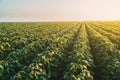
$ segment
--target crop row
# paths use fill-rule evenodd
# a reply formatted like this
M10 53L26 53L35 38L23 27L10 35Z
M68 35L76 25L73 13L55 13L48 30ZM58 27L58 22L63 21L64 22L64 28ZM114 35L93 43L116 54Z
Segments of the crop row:
M89 36L89 39L91 48L91 52L93 55L94 59L94 63L96 67L94 71L95 73L95 80L116 80L120 79L120 77L117 75L120 75L119 66L120 68L120 63L118 59L113 56L116 54L117 54L115 50L116 49L110 40L105 36L103 36L88 25L86 25L86 29Z

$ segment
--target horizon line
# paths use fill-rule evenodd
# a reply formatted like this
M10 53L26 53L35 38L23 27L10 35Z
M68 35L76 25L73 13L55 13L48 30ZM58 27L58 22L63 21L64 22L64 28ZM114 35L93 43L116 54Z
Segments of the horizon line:
M23 21L19 20L21 21L0 21L1 22L85 22L98 21L102 22L103 21L120 21L120 20L78 20L80 21L76 20L49 20L37 21L31 21L27 20Z

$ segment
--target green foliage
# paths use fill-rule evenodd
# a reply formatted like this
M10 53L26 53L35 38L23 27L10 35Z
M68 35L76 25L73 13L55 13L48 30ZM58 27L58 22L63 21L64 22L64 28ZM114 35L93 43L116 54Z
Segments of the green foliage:
M41 23L0 23L0 80L119 80L120 78L120 32L119 23L111 22L112 23L106 22L73 22L43 22Z

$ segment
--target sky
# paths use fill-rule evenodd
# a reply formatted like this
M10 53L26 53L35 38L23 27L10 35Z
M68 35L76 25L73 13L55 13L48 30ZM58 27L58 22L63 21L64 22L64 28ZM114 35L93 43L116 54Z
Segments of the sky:
M120 0L0 0L0 22L5 21L24 21L75 21L92 20L120 20Z

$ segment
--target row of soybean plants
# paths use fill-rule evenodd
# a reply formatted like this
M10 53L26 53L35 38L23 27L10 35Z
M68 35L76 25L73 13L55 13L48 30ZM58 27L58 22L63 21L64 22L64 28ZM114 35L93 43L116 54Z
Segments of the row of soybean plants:
M7 55L13 51L15 51L22 48L27 45L33 42L45 37L48 33L49 34L56 32L56 33L60 30L59 27L61 26L55 26L58 28L54 29L55 25L56 24L50 25L52 26L47 26L43 24L44 23L34 25L25 23L21 24L23 23L3 23L0 28L3 28L1 29L0 40L0 54L1 52L0 56L0 60L4 60L7 56ZM64 27L61 27L61 29L64 29Z
M1 62L1 73L0 77L4 79L5 77L5 79L9 79L9 78L20 70L25 66L30 64L32 60L33 59L35 58L37 54L45 50L47 46L52 45L50 44L58 35L58 37L63 36L60 34L64 34L67 33L70 29L71 31L72 27L76 24L73 25L72 23L71 26L69 26L65 29L61 31L59 31L54 26L53 29L54 30L58 31L56 34L56 32L53 33L52 31L51 36L48 32L48 36L45 37L44 35L45 38L40 39L25 46L23 48L16 51L11 52L3 62ZM6 77L2 76L5 75L6 75ZM49 33L49 30L48 31Z
M76 34L76 38L74 38L71 42L71 45L66 47L68 48L66 52L64 52L64 60L63 58L64 64L61 65L66 65L62 68L64 68L63 71L64 69L63 73L62 78L61 80L94 80L93 77L94 73L92 69L93 69L94 65L93 62L93 58L91 54L90 53L90 48L88 38L88 36L85 29L85 27L84 23ZM70 46L72 46L73 45L72 49ZM72 44L72 42L73 42L75 43Z
M110 23L105 23L107 24L103 23L105 24L101 23L108 28L109 30L112 29L113 31L114 29L114 31L111 32L113 32L116 33L114 32L115 31L117 32L119 32L115 34L119 35L120 35L120 31L119 33L120 28L120 22L108 22ZM101 24L101 26L102 26L102 25Z
M115 30L119 32L120 28L120 21L119 23L117 22L110 25L111 26L115 29L113 30Z
M56 78L57 80L58 73L56 72L59 65L59 59L63 58L62 57L62 55L61 50L65 50L63 49L63 45L65 45L73 35L74 31L75 33L76 31L79 26L80 25L76 25L75 27L74 25L74 28L70 30L68 29L67 33L66 33L59 37L54 37L57 39L54 39L51 43L51 45L46 48L43 52L39 52L37 55L28 66L23 67L21 70L12 77L10 78L14 80L18 79L22 80L21 79L25 80L29 79L27 80L52 80Z
M111 23L109 23L105 25L101 23L102 24L96 23L97 24L94 23L93 25L98 25L98 27L110 33L112 33L119 36L120 34L119 29L120 31L120 27L118 25L118 27L112 25L108 25ZM116 29L114 28L116 27Z
M112 43L114 43L116 47L118 50L115 51L118 51L119 54L116 56L119 57L120 51L119 52L120 48L120 36L116 35L113 34L103 30L104 29L99 28L98 30L98 25L94 26L96 25L91 25L91 27L95 29L95 30L105 36L109 39L110 39Z
M95 79L96 80L119 80L120 78L120 68L119 70L120 66L120 64L119 60L113 55L117 54L116 52L116 48L112 42L105 36L102 35L98 32L93 29L90 25L86 24L86 29L89 36L90 45L91 49L91 52L94 58L94 62L95 66L96 66L94 71L95 73L94 77Z

